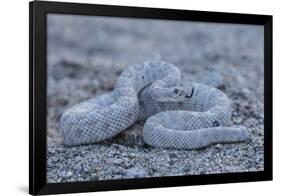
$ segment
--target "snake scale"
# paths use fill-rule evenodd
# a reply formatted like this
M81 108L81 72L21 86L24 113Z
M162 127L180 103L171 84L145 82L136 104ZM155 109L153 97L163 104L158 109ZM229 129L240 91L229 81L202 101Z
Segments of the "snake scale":
M202 148L214 143L237 142L248 140L250 137L248 130L243 126L231 126L231 108L230 103L226 95L221 91L213 87L197 83L187 82L182 84L179 68L169 63L161 61L147 61L142 63L132 65L125 69L117 79L113 91L80 103L65 111L60 119L60 127L64 136L64 144L70 146L85 144L96 143L111 138L140 120L146 120L143 129L143 138L146 143L155 147L185 149L195 149Z

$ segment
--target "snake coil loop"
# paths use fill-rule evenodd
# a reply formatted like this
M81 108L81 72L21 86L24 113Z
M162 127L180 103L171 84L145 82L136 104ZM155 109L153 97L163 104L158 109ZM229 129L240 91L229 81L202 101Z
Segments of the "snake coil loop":
M196 83L187 83L181 84L180 72L178 68L170 63L164 62L147 61L143 63L130 66L120 74L112 92L96 97L81 103L65 111L60 120L60 127L64 135L64 143L69 146L94 143L113 137L139 120L146 120L143 131L143 135L144 141L148 144L156 147L186 149L195 149L205 147L213 143L228 142L235 142L244 141L250 138L250 135L244 126L236 127L231 126L231 109L229 101L225 94L221 91L213 87Z

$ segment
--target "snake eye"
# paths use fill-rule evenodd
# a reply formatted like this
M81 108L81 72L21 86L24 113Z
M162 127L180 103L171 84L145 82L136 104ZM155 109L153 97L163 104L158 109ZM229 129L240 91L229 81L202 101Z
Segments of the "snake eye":
M213 124L214 127L217 127L221 124L217 121L214 121Z
M144 76L142 76L142 79L144 79Z
M176 89L173 91L177 94L179 91L180 90Z

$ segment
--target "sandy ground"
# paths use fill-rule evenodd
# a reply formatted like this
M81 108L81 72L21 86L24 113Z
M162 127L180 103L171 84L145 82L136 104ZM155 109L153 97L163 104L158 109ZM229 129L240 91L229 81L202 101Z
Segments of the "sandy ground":
M148 20L62 15L48 15L48 60L48 73L47 98L48 112L47 116L48 142L47 165L47 179L48 183L57 182L98 180L145 177L162 176L189 175L216 173L255 171L263 170L264 118L263 99L264 95L263 84L263 27L259 26L182 22L158 20ZM62 146L62 136L59 131L59 118L66 109L82 101L112 90L114 84L119 74L130 64L144 61L150 59L161 59L174 64L180 68L184 80L189 80L214 86L225 92L230 99L233 107L233 124L242 124L248 128L251 134L251 141L243 143L229 144L218 144L199 150L170 150L151 147L144 143L142 137L142 123L137 123L114 138L97 144L69 147Z

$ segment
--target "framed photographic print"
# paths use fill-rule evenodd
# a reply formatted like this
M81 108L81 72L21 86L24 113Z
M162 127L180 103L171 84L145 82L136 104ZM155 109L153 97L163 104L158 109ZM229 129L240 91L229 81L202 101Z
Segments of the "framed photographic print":
M210 12L85 4L34 1L29 3L30 15L30 166L30 194L50 194L178 186L272 180L272 16L262 15Z

